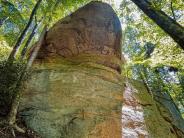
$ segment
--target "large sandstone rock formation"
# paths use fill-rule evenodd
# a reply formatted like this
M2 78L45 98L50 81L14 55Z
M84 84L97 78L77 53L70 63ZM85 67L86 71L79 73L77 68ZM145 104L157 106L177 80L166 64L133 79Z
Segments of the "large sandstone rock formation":
M120 74L122 62L121 57L121 28L119 20L111 7L107 4L99 2L92 2L56 23L48 32L44 42L33 65L33 72L31 77L26 86L20 107L20 113L28 126L40 134L44 138L132 138L174 138L178 136L183 136L178 127L173 127L172 123L167 121L157 106L158 104L153 100L151 96L142 84L134 81L126 82L126 88L124 91L125 80ZM170 115L170 112L164 110L165 115Z
M27 83L26 87L20 108L21 114L25 120L26 124L45 138L121 138L121 111L123 87L123 79L119 73L122 62L121 59L121 27L119 19L111 7L107 4L99 2L92 2L58 22L49 30L46 36L45 41L39 52L33 67L33 73L31 78Z
M67 58L75 58L76 56L85 55L89 56L90 55L97 55L105 57L99 60L96 60L96 63L102 64L109 67L113 68L116 70L120 71L120 64L119 60L121 59L121 27L120 22L117 16L114 12L112 8L107 4L96 2L92 2L78 10L74 13L66 17L55 24L48 32L46 38L45 44L42 46L37 58L42 59L51 59L56 56ZM113 58L117 61L112 63ZM94 56L97 57L99 56Z

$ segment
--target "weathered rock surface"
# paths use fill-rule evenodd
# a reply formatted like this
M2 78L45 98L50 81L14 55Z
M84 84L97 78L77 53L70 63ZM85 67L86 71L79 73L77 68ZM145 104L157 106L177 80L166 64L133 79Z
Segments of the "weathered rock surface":
M107 67L101 65L90 63L78 64L64 60L59 59L57 63L47 63L35 66L34 71L32 77L28 83L22 103L22 114L23 115L27 125L36 131L40 134L45 138L62 138L60 137L69 138L88 138L102 138L100 137L109 138L121 138L121 111L122 97L123 87L120 75L115 71Z
M43 136L43 138L121 138L121 111L123 87L123 80L119 73L121 64L121 47L120 43L121 33L121 28L119 20L111 7L107 4L99 2L92 2L71 15L63 19L54 25L48 32L44 44L39 51L38 56L33 66L33 73L30 79L27 83L20 108L21 114L28 126Z
M92 2L88 4L69 16L66 17L58 22L49 30L47 34L45 43L42 47L39 53L37 58L43 59L47 58L53 58L53 56L57 56L69 58L71 57L75 57L78 55L84 54L91 55L89 54L98 55L105 55L109 57L115 57L121 59L121 27L120 22L117 16L111 7L107 4L100 2ZM109 60L104 58L104 62L96 60L96 62L113 68L119 71L121 67L115 63L110 62Z
M172 113L167 109L171 109L169 106L173 105L171 103L166 106L160 101L164 101L168 102L169 100L164 98L168 98L167 97L160 95L160 99L156 100L154 95L149 93L146 88L142 83L132 80L127 80L123 98L122 117L122 136L125 138L182 138L184 137L183 128L184 122L180 115L176 111ZM173 116L173 114L178 114L176 115L178 116Z
M142 84L135 81L130 81L126 82L126 88L124 91L125 79L119 74L122 63L121 58L121 27L117 16L109 5L101 2L91 2L74 13L58 22L48 31L45 40L33 65L33 72L31 77L26 84L25 89L19 110L27 126L39 133L44 138L133 138L175 138L184 136L179 129L181 125L175 117L172 118L172 113L153 99L146 89Z

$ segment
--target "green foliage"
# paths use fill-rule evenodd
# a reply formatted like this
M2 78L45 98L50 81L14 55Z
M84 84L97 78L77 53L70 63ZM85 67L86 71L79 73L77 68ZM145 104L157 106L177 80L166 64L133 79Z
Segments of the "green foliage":
M4 38L4 40L10 45L8 46L13 46L14 41L15 42L19 35L19 32L21 32L26 22L25 21L22 15L21 14L21 13L13 3L6 1L1 1L0 4L1 9L0 14L1 12L0 16L0 19L4 19L5 20L0 29L0 36Z
M22 32L28 21L29 20L30 14L36 2L35 0L26 0L22 1L22 0L17 1L13 0L6 1L2 0L1 2L0 0L0 24L3 23L0 26L0 41L5 40L11 48L16 42L16 41ZM31 43L32 45L38 39L38 35L42 32L39 28L41 28L46 24L51 27L54 23L63 17L69 14L81 6L90 1L91 0L77 0L79 1L73 0L69 0L71 1L65 0L43 0L35 16L35 20L33 22L26 35L24 43L32 30L35 23L41 24L37 30L34 38L32 39L35 40Z
M28 22L30 17L30 14L35 5L37 1L35 0L11 0L5 1L7 0L1 0L0 3L0 113L6 113L10 110L10 106L14 97L20 88L16 86L21 74L25 72L25 63L20 62L16 61L12 64L7 64L6 60L17 40L21 34ZM91 1L89 0L42 0L42 1L35 15L34 16L34 20L32 20L31 25L28 30L25 36L21 46L18 52L20 53L29 36L32 31L35 24L38 24L38 28L36 28L35 34L32 40L30 45L37 41L42 30L43 26L47 25L47 26L51 27L56 21L76 10L83 5Z
M129 0L124 0L121 6L122 13L121 16L123 21L126 44L124 47L124 50L130 49L133 47L140 47L137 49L142 49L147 42L151 43L155 45L155 48L150 59L149 60L151 66L155 67L160 65L161 64L169 66L179 67L183 67L180 65L184 64L184 57L183 50L181 50L173 40L165 33L151 20L143 13ZM176 16L177 22L183 25L184 19L184 2L183 4L181 0L176 0L178 1L173 1L173 6ZM172 16L171 12L170 3L169 1L163 0L158 0L161 2L154 1L154 3L157 3L162 5L160 8L166 13L171 16ZM134 39L134 42L129 41L129 36L132 36L131 40Z
M4 41L0 41L0 61L6 60L8 55L9 55L9 54L11 50L11 48L7 46L6 42Z
M5 61L1 61L0 64L0 83L1 81L0 90L0 113L3 114L7 114L10 109L11 103L17 91L19 91L21 88L16 89L16 85L17 81L22 73L25 72L25 64L17 61L10 65Z
M123 0L121 7L121 16L123 23L123 32L124 36L123 43L123 51L127 60L127 64L125 66L125 76L142 81L146 81L147 84L151 90L160 92L164 93L165 92L170 94L182 113L184 112L184 83L183 85L184 77L180 74L183 74L184 70L184 53L170 37L141 11L129 0ZM184 25L184 3L180 0L172 0L172 7L175 15L176 21L182 25ZM170 16L174 18L174 17L171 7L171 1L167 0L151 0L153 7L157 10L161 10Z

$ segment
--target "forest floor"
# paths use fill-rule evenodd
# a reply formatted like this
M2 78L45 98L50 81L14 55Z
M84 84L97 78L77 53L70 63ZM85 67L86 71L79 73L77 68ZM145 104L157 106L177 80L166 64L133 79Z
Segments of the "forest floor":
M26 126L25 124L20 117L17 119L17 124L18 126L26 131L26 133L22 134L24 133L20 133L16 131L14 131L14 135L16 136L13 136L12 130L8 125L1 123L0 124L0 138L42 138L33 131L27 127ZM5 122L5 117L1 116L0 117L0 122Z

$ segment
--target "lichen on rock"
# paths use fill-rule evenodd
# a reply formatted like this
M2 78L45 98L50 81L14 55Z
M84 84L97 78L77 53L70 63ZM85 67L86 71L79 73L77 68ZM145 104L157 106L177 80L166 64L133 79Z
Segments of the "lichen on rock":
M183 132L177 128L177 123L173 124L176 120L172 119L172 114L162 105L152 97L143 84L136 81L130 80L125 82L125 78L120 75L121 69L123 62L121 58L121 27L119 19L111 7L107 4L93 1L78 10L70 15L59 21L48 31L44 42L32 67L33 72L30 79L26 84L19 111L27 126L35 131L44 138L133 138L167 138L184 137ZM169 122L167 118L174 120L173 122ZM124 89L125 83L127 87Z
M172 118L172 114L169 112L165 106L160 104L158 100L157 102L152 94L147 91L146 87L140 82L133 80L127 80L123 98L122 117L122 133L123 137L128 138L177 138L184 137L184 133L180 129L179 127L175 125L179 120L174 120L177 118ZM166 120L166 116L171 119L170 120L170 121Z
M121 138L121 111L123 86L123 79L120 74L122 61L121 60L121 26L118 17L109 5L101 2L91 2L74 13L58 22L48 31L45 41L40 50L32 68L33 72L31 78L27 83L22 100L20 108L20 113L23 117L27 125L45 138L87 138L85 137L94 138L102 137L109 138Z

